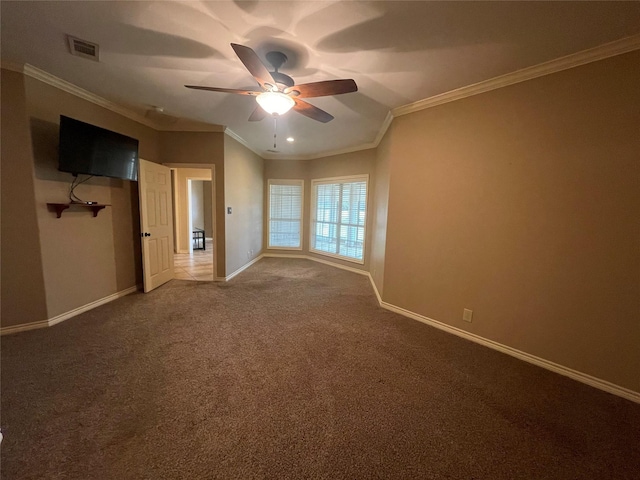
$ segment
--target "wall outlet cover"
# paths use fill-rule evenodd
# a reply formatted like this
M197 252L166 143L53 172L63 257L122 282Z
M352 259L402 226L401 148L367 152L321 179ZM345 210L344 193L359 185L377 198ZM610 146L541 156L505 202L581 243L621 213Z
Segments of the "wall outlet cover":
M465 308L464 310L463 308L463 320L467 322L472 322L472 319L473 311Z

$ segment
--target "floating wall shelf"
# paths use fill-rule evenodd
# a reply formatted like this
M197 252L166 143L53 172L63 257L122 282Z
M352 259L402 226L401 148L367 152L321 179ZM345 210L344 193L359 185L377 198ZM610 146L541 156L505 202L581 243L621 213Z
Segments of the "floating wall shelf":
M61 218L62 212L67 209L71 207L79 207L85 209L91 210L93 213L93 217L97 216L98 212L106 207L112 205L106 204L95 204L73 203L47 203L47 206L54 210L57 214L57 218Z

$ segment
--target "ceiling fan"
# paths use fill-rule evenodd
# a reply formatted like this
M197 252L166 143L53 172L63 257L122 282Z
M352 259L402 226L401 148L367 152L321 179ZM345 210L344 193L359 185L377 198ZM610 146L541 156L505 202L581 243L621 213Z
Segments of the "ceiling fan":
M331 121L334 117L325 111L301 99L342 94L357 91L357 85L353 79L344 79L315 82L297 85L291 77L278 71L282 64L287 61L287 56L280 52L270 52L265 56L274 68L273 72L269 71L259 58L255 51L246 46L231 43L231 46L243 64L260 85L261 90L246 90L190 85L184 86L193 89L255 96L258 104L250 116L248 121L261 121L267 114L274 115L282 115L292 109L312 119L325 123Z

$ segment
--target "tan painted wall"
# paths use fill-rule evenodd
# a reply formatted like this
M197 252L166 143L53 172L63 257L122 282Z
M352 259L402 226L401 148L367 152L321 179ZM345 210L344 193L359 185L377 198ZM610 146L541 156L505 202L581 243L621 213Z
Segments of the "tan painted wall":
M263 212L264 208L263 197L264 169L264 160L229 136L225 136L224 148L225 152L225 213L224 218L226 225L226 276L230 275L261 254L263 247ZM226 214L227 206L232 208L232 214Z
M265 214L264 233L265 252L280 254L302 254L312 256L324 261L328 261L360 270L368 270L371 245L374 202L376 150L371 149L310 160L299 161L285 160L265 160L265 193L264 200L266 209L268 202L268 188L267 183L269 179L304 179L303 231L302 251L296 250L268 249L267 226L268 218ZM368 211L370 213L366 230L365 251L365 261L364 265L317 254L309 252L309 243L311 188L311 180L316 179L356 175L369 174Z
M212 214L213 202L212 193L213 193L211 181L203 181L203 206L204 226L205 234L206 238L213 238L213 228L212 221L213 217Z
M369 270L379 294L382 295L384 290L384 267L386 247L386 240L389 196L390 170L390 157L389 153L391 140L394 135L390 132L393 128L393 124L388 132L385 136L376 150L375 167L375 180L373 190L373 209L370 217L372 221L371 226L371 242Z
M640 393L640 96L640 52L636 51L394 119L384 153L391 168L383 300L395 305ZM474 310L472 324L461 321L464 307Z
M225 163L224 140L225 134L220 132L160 132L160 141L159 145L161 164L185 164L185 167L214 166L214 183L216 211L216 229L214 241L216 252L216 276L224 276L226 262L225 255L225 210L224 206L225 198Z
M28 122L24 77L18 73L2 70L1 83L1 222L1 323L2 327L39 321L47 319L47 313L40 241L34 194L34 177L33 158L31 150L31 134Z
M46 202L64 202L68 200L68 189L73 175L57 171L58 153L59 115L62 114L136 138L140 141L140 157L157 161L157 132L151 129L94 104L26 76L27 104L32 141L33 161L35 168L34 187L46 292L48 316L51 318L141 283L141 260L139 230L139 212L136 182L96 177L78 187L75 193L82 199L111 204L94 218L87 211L66 211L60 219L46 207Z
M192 210L191 214L193 226L204 230L204 209L203 186L203 181L199 180L191 181L191 202Z

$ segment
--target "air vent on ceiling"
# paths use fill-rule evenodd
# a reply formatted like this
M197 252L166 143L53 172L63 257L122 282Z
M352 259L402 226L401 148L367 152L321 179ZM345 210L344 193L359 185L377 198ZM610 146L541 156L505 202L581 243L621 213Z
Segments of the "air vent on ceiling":
M90 59L95 61L99 61L99 47L97 44L68 35L67 37L71 54L79 56Z

